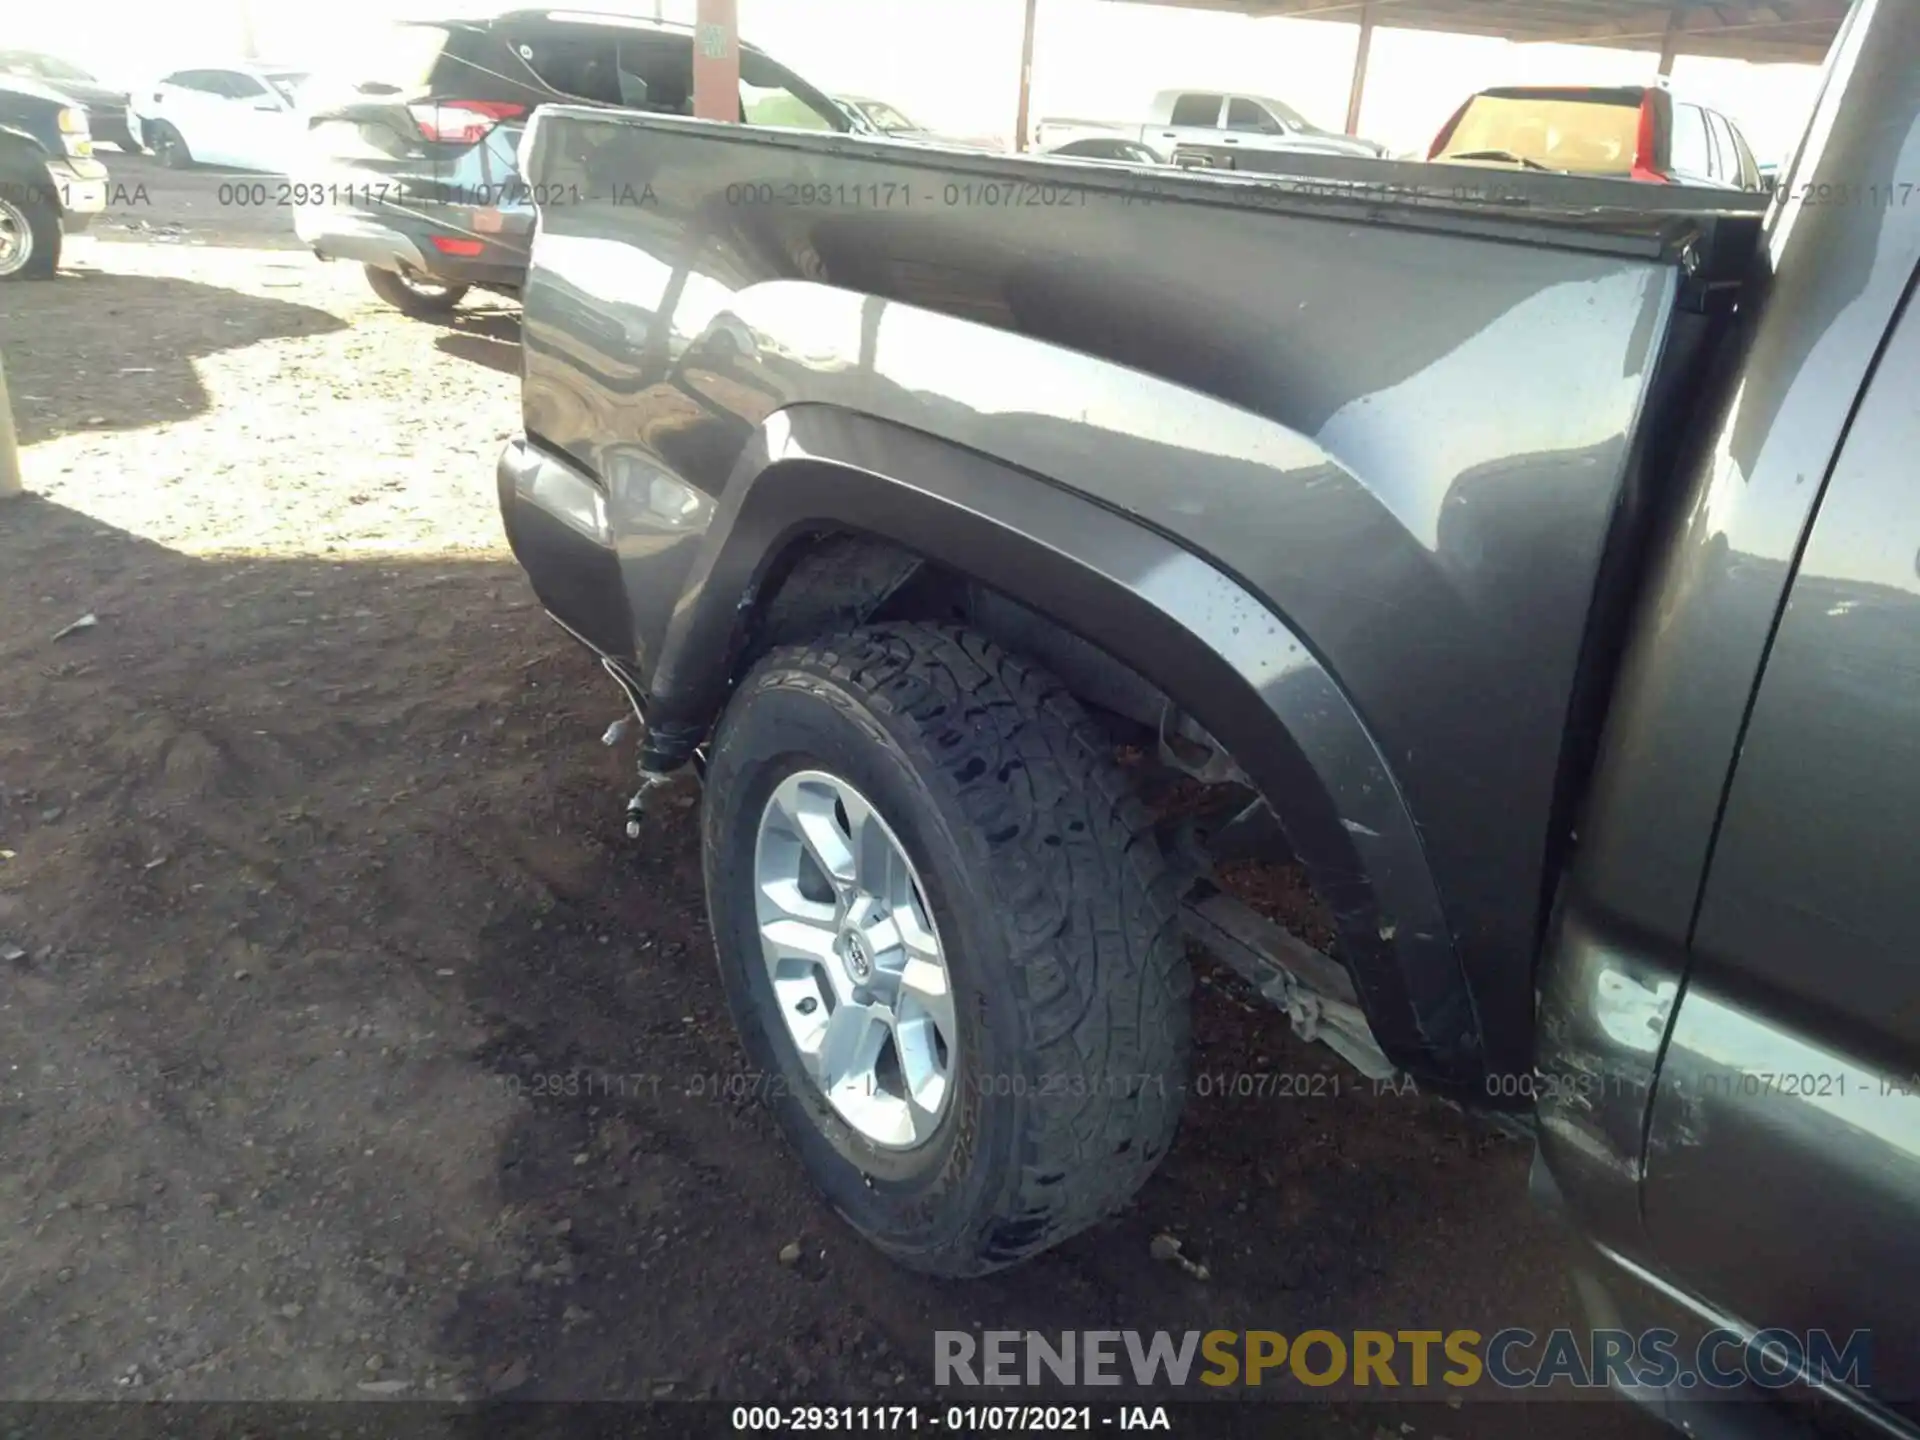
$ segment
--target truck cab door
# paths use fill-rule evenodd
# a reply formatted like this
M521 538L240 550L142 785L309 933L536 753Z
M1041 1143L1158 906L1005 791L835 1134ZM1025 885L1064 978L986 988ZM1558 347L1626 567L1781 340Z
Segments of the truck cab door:
M1226 99L1223 94L1190 92L1175 95L1168 124L1149 128L1142 137L1164 159L1170 159L1176 146L1183 144L1211 144L1219 139Z
M1229 99L1226 111L1224 132L1216 138L1216 143L1259 149L1284 149L1287 127L1264 106L1252 98L1236 96Z
M1920 473L1920 305L1908 302L1866 387L1794 571L1732 774L1694 931L1692 959L1652 1102L1642 1194L1646 1242L1663 1276L1736 1323L1755 1329L1824 1330L1838 1347L1855 1331L1870 1330L1873 1389L1920 1403L1920 925Z

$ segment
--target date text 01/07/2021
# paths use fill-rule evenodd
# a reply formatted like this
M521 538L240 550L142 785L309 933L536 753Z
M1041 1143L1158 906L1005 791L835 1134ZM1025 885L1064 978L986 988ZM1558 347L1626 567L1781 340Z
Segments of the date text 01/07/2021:
M873 1404L832 1406L808 1405L733 1406L729 1426L734 1433L910 1433L926 1431L960 1434L993 1433L1090 1433L1104 1431L1171 1431L1175 1428L1166 1407L1149 1405L1077 1406L1043 1405L957 1405L942 1407Z

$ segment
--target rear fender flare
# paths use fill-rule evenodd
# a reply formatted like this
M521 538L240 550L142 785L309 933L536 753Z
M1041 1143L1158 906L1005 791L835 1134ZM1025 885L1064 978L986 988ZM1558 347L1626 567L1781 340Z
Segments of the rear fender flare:
M786 549L810 533L845 529L885 538L1005 593L1102 647L1156 684L1224 744L1280 815L1289 841L1335 918L1340 945L1380 1044L1407 1071L1451 1087L1480 1079L1480 1043L1470 998L1416 825L1385 758L1351 701L1306 641L1234 578L1165 535L1034 475L919 431L827 406L805 404L776 412L761 425L734 468L649 677L647 764L663 769L682 763L704 738L725 702L753 608Z

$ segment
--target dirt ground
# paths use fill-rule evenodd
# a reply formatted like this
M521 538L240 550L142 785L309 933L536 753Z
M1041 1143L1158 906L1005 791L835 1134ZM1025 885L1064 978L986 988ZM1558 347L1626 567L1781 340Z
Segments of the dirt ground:
M1230 980L1209 973L1198 991L1196 1082L1178 1148L1130 1211L1023 1269L966 1285L917 1278L866 1249L824 1208L749 1094L709 955L690 790L639 843L620 833L630 756L599 743L619 704L593 665L539 613L500 539L491 472L518 413L513 311L476 302L440 327L383 310L350 268L320 266L273 234L190 209L191 185L167 203L121 211L58 281L0 289L0 336L32 497L0 506L0 1386L0 1398L364 1399L376 1396L870 1401L930 1394L935 1329L1477 1328L1574 1323L1564 1244L1525 1199L1528 1149L1419 1096L1376 1095ZM1287 1409L1294 1432L1343 1436L1646 1435L1646 1424L1612 1405L1479 1403ZM1235 1086L1245 1073L1329 1075L1312 1099ZM1209 1271L1204 1281L1149 1252L1164 1231Z

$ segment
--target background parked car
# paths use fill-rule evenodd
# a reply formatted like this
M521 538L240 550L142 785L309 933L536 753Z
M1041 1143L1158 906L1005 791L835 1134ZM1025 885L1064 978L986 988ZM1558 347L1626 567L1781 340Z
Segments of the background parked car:
M408 22L392 26L350 77L314 86L307 147L297 174L314 200L295 211L295 231L321 258L359 261L377 295L409 314L424 316L450 311L473 286L516 293L526 271L535 210L519 176L517 147L529 115L542 104L561 101L692 114L693 29L638 19L540 10L511 12L487 18ZM751 46L741 46L741 120L747 123L847 133L856 125L832 99Z
M31 80L54 90L87 109L90 134L95 141L106 141L130 152L139 148L128 124L128 93L104 84L84 69L58 57L39 52L19 50L0 50L0 75Z
M1165 90L1153 97L1145 123L1100 120L1042 119L1035 128L1036 145L1048 150L1077 138L1120 138L1140 142L1164 160L1172 160L1175 149L1182 144L1222 144L1269 151L1383 157L1386 148L1373 141L1329 131L1312 124L1286 103L1267 97L1211 91Z
M841 95L833 97L842 108L882 137L997 153L1004 152L1007 148L1003 142L977 137L951 136L934 131L911 119L889 102L863 97Z
M172 71L151 87L134 90L130 107L144 143L169 167L182 168L199 163L270 172L286 171L296 153L304 125L299 109L299 95L308 73L292 66L241 64Z
M1675 97L1664 85L1607 87L1498 87L1471 95L1436 137L1427 158L1438 161L1497 164L1586 175L1611 175L1634 180L1756 190L1767 189L1748 143L1725 114Z
M1160 156L1142 142L1119 138L1087 137L1070 141L1042 153L1058 156L1139 164L1162 164Z
M0 280L50 277L57 267L64 234L82 230L106 203L106 168L93 156L86 111L62 92L21 77L0 77Z

